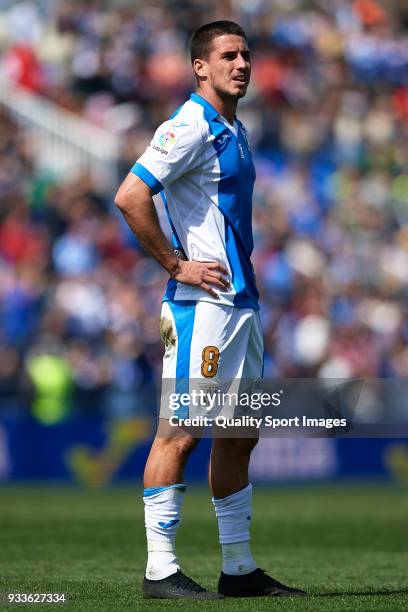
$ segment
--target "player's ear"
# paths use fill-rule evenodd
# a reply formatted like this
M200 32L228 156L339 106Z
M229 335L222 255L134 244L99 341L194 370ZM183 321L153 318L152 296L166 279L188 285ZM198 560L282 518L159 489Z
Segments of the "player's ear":
M196 58L193 63L193 67L194 71L198 78L203 79L205 79L208 75L208 66L207 62L201 59Z

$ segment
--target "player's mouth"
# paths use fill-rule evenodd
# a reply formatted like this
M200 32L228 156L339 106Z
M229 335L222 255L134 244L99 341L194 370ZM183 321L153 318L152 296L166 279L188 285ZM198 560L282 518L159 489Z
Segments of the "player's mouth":
M233 78L233 81L245 84L249 83L248 82L248 77L244 75L240 75Z
M238 89L243 91L247 88L249 81L248 77L242 76L238 76L240 77L234 77L232 80L235 85Z

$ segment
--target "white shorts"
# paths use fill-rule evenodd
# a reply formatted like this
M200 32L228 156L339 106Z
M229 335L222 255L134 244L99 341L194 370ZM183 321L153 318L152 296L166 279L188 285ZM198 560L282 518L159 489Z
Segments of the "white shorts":
M169 393L180 394L191 394L193 389L227 389L239 392L252 381L259 381L263 374L263 339L259 312L249 308L238 308L207 302L176 301L163 303L161 312L160 331L165 350L163 361L162 392L160 415L164 419L176 415L180 418L192 417L193 412L191 404L180 406L177 410L169 408Z

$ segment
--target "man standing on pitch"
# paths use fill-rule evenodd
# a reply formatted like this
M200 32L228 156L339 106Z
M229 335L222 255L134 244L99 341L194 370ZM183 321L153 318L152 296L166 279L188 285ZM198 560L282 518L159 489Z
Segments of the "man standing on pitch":
M156 132L150 145L134 166L119 189L115 202L143 246L170 274L161 314L161 332L165 347L162 379L173 379L175 391L185 390L188 379L260 379L263 366L263 344L256 285L250 257L253 249L252 226L252 196L255 173L245 129L235 115L238 101L245 95L250 78L251 62L245 33L239 25L228 21L218 21L200 27L191 38L191 59L198 85L197 90ZM223 556L223 565L217 593L210 593L181 572L175 549L175 540L185 488L183 481L183 467L198 440L182 429L169 426L169 409L161 400L161 434L155 437L145 469L144 484L145 521L147 534L148 558L142 593L146 598L177 598L216 599L224 596L296 595L304 592L284 586L268 576L258 567L251 554L249 533L252 499L252 487L248 480L249 459L256 439L213 439L209 475ZM160 227L152 197L161 191L173 233L173 246L169 244ZM188 415L188 406L176 413L181 422Z

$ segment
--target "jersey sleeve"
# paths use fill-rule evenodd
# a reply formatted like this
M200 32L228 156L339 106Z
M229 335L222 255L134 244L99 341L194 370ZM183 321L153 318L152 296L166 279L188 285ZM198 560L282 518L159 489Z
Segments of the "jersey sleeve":
M141 179L156 193L168 186L184 174L196 168L199 164L203 149L204 140L201 127L195 122L189 123L182 121L170 120L163 123L157 130L149 146L132 168L131 171Z

